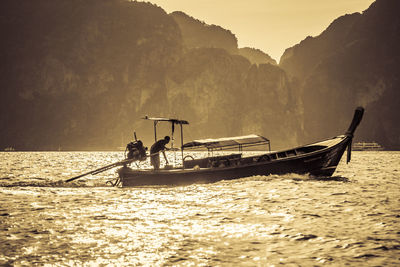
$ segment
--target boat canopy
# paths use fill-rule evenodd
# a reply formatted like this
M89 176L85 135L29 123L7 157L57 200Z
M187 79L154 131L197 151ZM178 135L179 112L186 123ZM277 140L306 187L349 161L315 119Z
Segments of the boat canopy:
M259 135L251 134L251 135L231 137L222 138L214 139L204 139L194 140L183 145L182 148L191 149L199 148L204 147L210 150L218 149L227 148L239 147L239 151L244 147L256 146L265 144L270 146L270 141L264 137Z
M154 117L150 117L146 116L142 119L149 120L151 120L155 122L163 121L165 122L169 122L175 124L189 124L189 122L185 120L174 119L170 118Z

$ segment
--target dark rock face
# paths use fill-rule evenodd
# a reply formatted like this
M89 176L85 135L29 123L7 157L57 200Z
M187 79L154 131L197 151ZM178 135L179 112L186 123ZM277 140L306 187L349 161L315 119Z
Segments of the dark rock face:
M153 141L152 126L140 119L145 115L176 117L189 120L192 124L187 129L187 138L216 137L240 134L256 133L265 135L273 140L273 145L288 146L298 143L295 132L299 127L294 114L296 107L286 75L279 67L267 64L253 65L244 57L237 55L237 40L233 34L219 27L194 24L194 29L208 28L203 33L209 40L205 43L199 43L177 24L178 19L188 19L180 14L168 15L160 8L147 3L112 0L37 0L3 0L0 5L0 32L3 38L0 44L0 86L1 90L0 149L11 146L19 150L56 149L60 146L64 149L113 149L126 143L130 140L135 129L148 146ZM291 118L282 124L286 117Z
M1 33L5 41L0 44L1 58L0 67L2 97L1 98L1 147L10 145L20 149L55 149L60 146L66 149L101 149L115 146L120 143L121 135L128 134L125 125L131 125L139 116L139 105L145 109L148 105L146 96L154 96L155 99L165 97L164 77L167 68L181 53L181 39L179 30L175 22L160 8L144 3L108 0L70 1L55 0L25 1L10 1L1 2Z
M193 49L184 55L180 61L172 69L167 82L168 94L168 100L171 114L179 114L183 106L185 117L193 123L189 132L194 138L209 136L243 135L253 133L264 135L271 139L274 148L291 146L298 143L297 132L299 128L296 106L296 100L292 96L291 88L284 71L278 67L270 64L253 65L244 57L229 54L226 50L213 48Z
M305 141L310 141L321 136L332 135L339 129L345 129L353 110L356 106L361 105L367 109L364 119L356 133L356 139L368 141L377 141L387 148L400 149L400 127L398 123L398 113L400 102L399 64L400 60L400 20L398 14L400 7L400 2L395 0L379 0L374 3L362 14L346 15L335 20L321 35L314 38L308 37L299 44L286 50L280 61L280 65L298 85L297 89L301 99L304 113L304 121Z
M187 139L228 136L256 133L270 138L274 149L288 147L343 133L348 126L355 107L361 105L366 108L366 114L356 134L359 140L379 142L387 148L400 148L400 128L398 122L398 108L400 103L399 76L400 21L398 14L400 2L395 0L379 0L362 14L346 15L337 19L317 38L308 37L299 44L286 50L279 67L268 55L257 49L237 47L237 39L230 31L215 25L208 25L181 12L166 14L164 10L148 3L113 0L3 0L0 5L0 33L2 37L0 44L0 149L12 146L18 150L65 149L114 149L127 143L135 130L147 146L153 141L152 125L140 119L143 115L174 117L188 120L191 124L185 130Z
M235 52L237 49L237 37L228 30L216 25L209 25L188 15L180 11L176 11L170 14L179 26L182 34L184 46L188 48L188 49L205 47L210 48L222 48L230 52Z
M232 32L217 25L209 25L192 17L191 17L184 13L179 11L175 11L169 15L171 15L179 26L182 34L183 44L187 49L198 48L222 48L232 54L238 54L248 59L253 64L265 64L267 63L276 65L276 61L269 56L269 55L258 49L246 47L242 48L238 48L238 42L236 37Z
M264 64L268 63L273 65L277 65L276 61L267 54L262 51L258 49L246 47L242 48L240 48L238 52L241 55L247 58L251 63L256 64Z

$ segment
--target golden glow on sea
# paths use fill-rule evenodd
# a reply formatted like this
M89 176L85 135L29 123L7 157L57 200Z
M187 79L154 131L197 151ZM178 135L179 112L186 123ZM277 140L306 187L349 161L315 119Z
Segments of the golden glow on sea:
M313 179L307 176L290 174L284 175L257 176L208 184L196 184L188 186L175 186L120 188L106 186L105 182L116 177L116 173L111 170L97 175L84 177L70 183L61 182L74 175L118 160L122 152L0 152L0 239L0 265L87 266L245 266L313 266L325 263L336 265L351 265L398 266L398 225L399 181L398 177L400 152L362 152L354 151L350 165L342 161L333 179Z

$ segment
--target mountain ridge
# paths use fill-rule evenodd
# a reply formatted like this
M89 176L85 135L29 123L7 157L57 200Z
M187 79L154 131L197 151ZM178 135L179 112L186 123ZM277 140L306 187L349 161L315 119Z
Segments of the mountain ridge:
M18 150L56 150L60 147L64 150L101 150L120 147L131 140L133 131L149 145L153 140L151 127L139 119L146 114L158 116L174 116L191 121L191 127L186 130L187 136L217 137L221 135L246 134L254 128L260 134L277 136L275 144L283 146L289 142L285 139L286 129L279 125L271 135L261 123L295 111L291 109L282 112L290 99L283 97L279 102L272 98L264 101L272 101L278 112L273 113L261 104L258 110L250 110L251 103L247 95L259 90L266 97L270 95L288 95L289 85L286 81L286 74L276 66L254 65L246 58L237 54L237 40L229 31L217 26L210 26L200 23L199 30L210 29L214 45L203 44L198 47L190 47L175 19L161 8L148 3L113 0L85 1L39 0L34 3L28 0L4 0L2 4L0 32L7 42L0 43L2 61L0 62L1 88L0 148L13 147ZM258 113L259 120L243 119L253 113ZM290 142L294 143L298 141L291 137ZM294 132L296 128L294 123L291 128ZM219 38L219 32L225 33Z
M400 129L397 122L396 110L400 103L399 90L399 70L400 56L397 48L400 44L400 23L397 13L400 8L400 1L388 0L377 0L361 14L357 13L339 17L323 32L319 36L307 38L295 46L286 50L279 65L296 81L304 112L304 122L305 140L310 141L320 135L326 135L333 131L340 124L344 128L348 117L354 107L361 105L365 107L366 111L364 120L357 132L356 139L366 141L377 141L389 149L400 149ZM325 123L326 127L319 127Z
M1 88L0 148L13 147L19 150L56 150L60 147L67 150L88 150L111 149L122 146L131 140L133 131L149 145L153 140L152 126L139 119L145 115L176 117L189 120L191 124L186 131L188 138L218 137L255 133L263 135L272 140L273 149L291 147L344 132L356 106L363 105L366 109L365 118L356 134L356 140L377 141L390 149L400 149L400 144L396 110L399 104L398 71L399 20L395 13L400 4L392 0L377 0L364 12L341 16L335 20L318 37L309 37L293 47L286 49L279 65L264 52L255 48L238 48L236 35L218 25L209 25L182 12L167 13L161 8L149 3L114 0L39 0L34 3L27 0L5 0L1 3L0 20L0 32L4 38L0 45L0 84Z

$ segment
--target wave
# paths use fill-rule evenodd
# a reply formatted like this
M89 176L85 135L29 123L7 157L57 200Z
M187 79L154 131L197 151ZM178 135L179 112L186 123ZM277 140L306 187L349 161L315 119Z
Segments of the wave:
M332 176L330 177L310 177L310 180L321 181L329 181L346 182L351 182L349 178L341 176Z
M112 187L117 180L117 178L111 179L90 179L76 180L68 183L63 180L59 180L57 181L46 178L39 177L21 178L17 178L19 180L14 180L15 178L10 178L4 177L0 179L0 187L62 187L66 188L85 187ZM276 179L285 180L291 180L297 182L317 181L322 182L330 181L343 182L351 182L348 178L340 176L324 177L314 177L307 174L302 175L300 174L290 173L292 174L276 175L277 174L269 175L260 175L248 177L241 178L233 180L223 180L220 182L239 183L252 182L256 181L261 182L269 182Z
M340 176L324 177L318 177L312 176L308 174L303 174L289 173L291 174L276 175L278 174L264 175L260 175L242 178L237 180L244 182L245 181L270 181L275 179L299 181L330 181L347 182L351 182L348 178Z

